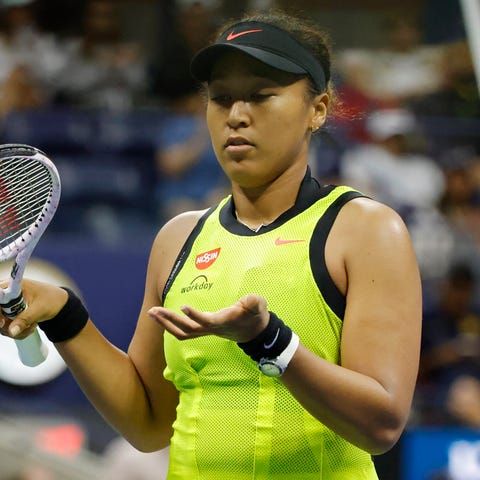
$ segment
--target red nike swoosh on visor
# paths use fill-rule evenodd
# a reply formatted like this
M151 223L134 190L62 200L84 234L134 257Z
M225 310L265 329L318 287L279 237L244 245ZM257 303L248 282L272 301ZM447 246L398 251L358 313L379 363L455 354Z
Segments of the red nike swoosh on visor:
M228 41L232 40L238 37L243 35L252 33L256 32L260 32L263 30L259 29L255 29L253 30L249 30L236 33L230 32L226 39Z

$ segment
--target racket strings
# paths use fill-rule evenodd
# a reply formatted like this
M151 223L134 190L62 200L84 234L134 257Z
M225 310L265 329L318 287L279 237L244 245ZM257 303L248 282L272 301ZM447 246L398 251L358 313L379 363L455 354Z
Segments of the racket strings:
M0 160L0 249L4 248L19 238L35 223L41 220L42 214L50 198L52 187L52 180L47 167L34 159L29 157L9 157Z

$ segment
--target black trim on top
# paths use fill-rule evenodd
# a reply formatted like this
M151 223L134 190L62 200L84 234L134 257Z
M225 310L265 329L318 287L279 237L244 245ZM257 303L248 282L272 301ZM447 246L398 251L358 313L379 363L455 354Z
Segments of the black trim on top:
M192 231L189 235L177 257L173 267L169 276L165 284L162 294L162 304L164 304L165 299L172 284L181 268L188 257L194 242L203 227L206 220L212 213L216 208L218 206L212 206L208 211L204 213L195 226Z
M326 302L335 314L341 319L345 316L346 300L344 296L338 289L332 279L328 271L325 258L325 247L328 236L335 220L340 210L346 203L355 198L364 197L366 196L356 191L348 191L337 198L328 208L319 220L313 232L310 244L310 259L312 272L317 285L323 296Z
M256 232L239 222L236 217L233 197L230 198L221 209L219 217L221 225L228 231L233 234L241 236L256 236L274 230L312 205L318 200L328 195L335 187L334 185L320 185L316 179L312 177L310 167L307 167L306 173L301 183L295 203L292 207L283 213L275 220L267 226L263 226Z

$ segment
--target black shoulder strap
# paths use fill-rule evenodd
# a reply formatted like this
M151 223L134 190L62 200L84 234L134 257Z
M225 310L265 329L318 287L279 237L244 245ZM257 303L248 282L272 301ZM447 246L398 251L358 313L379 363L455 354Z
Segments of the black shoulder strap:
M335 314L342 320L345 312L346 303L345 298L335 285L327 269L325 257L325 247L328 236L335 220L340 210L346 203L355 198L364 197L366 196L356 191L348 191L337 198L328 208L319 220L314 230L310 244L310 259L312 272L318 287L327 303Z
M199 234L206 220L212 213L216 208L218 206L214 206L204 213L195 226L185 242L176 260L168 278L165 284L162 294L162 305L164 302L167 294L176 276L180 270L187 258L191 250L193 243Z

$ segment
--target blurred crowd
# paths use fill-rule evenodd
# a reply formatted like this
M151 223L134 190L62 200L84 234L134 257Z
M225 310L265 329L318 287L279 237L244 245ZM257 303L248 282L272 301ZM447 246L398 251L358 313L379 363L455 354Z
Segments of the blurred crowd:
M385 24L385 44L377 49L350 49L340 52L338 68L340 97L345 94L346 107L359 114L356 128L340 132L341 151L333 174L340 183L347 183L393 207L404 219L411 233L422 275L424 295L424 316L421 365L411 424L430 425L452 425L480 429L480 308L478 281L480 270L480 109L479 92L469 45L465 38L434 44L424 43L419 20L405 16L388 18ZM321 165L321 144L315 160Z
M403 217L411 233L424 282L424 323L420 372L411 425L454 425L480 429L480 97L470 48L463 29L436 37L427 28L432 21L426 0L423 20L405 13L386 17L382 26L383 40L375 47L361 45L336 50L335 87L339 98L328 124L314 136L309 161L314 174L325 183L348 184L394 208ZM24 142L25 115L34 115L40 111L94 112L119 121L109 131L118 147L127 116L149 111L149 144L130 143L121 152L122 158L146 163L150 209L144 223L154 230L169 217L190 208L205 208L225 194L227 187L212 150L203 114L204 101L187 68L191 54L206 44L228 15L232 2L183 0L158 2L159 49L147 53L139 42L124 35L117 0L94 0L57 2L78 13L81 23L46 22L45 5L55 3L38 0L0 0L0 129L4 142ZM95 227L92 231L105 240L119 227L118 219L146 212L144 201L128 197L129 207L80 196L83 205L76 206ZM96 152L94 146L83 147L82 154L70 155L77 164ZM129 189L133 178L129 172L118 180L120 189ZM270 8L278 3L273 1L248 2L249 7ZM113 169L110 152L103 152L99 162ZM63 176L69 186L68 163L65 159ZM58 156L60 165L70 152L60 151ZM138 180L143 195L147 187ZM59 232L70 228L59 223Z

